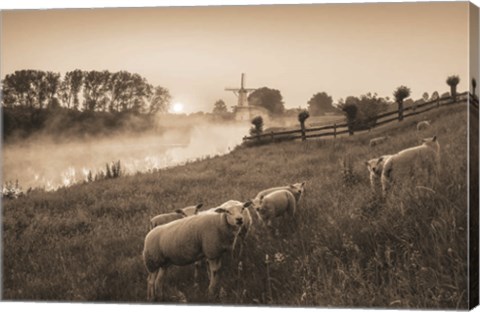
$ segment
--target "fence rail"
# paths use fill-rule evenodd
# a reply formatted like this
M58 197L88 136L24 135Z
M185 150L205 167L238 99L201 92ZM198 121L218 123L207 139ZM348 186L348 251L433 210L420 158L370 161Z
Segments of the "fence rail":
M336 138L337 135L348 134L352 135L357 131L369 130L373 128L404 119L413 116L419 115L434 109L453 104L461 103L466 101L474 108L478 111L478 98L467 91L456 95L457 101L455 102L451 96L436 99L406 107L402 111L398 110L386 112L375 116L372 120L367 120L366 122L373 122L374 126L360 130L353 130L353 126L346 122L318 127L314 127L301 129L264 133L257 135L243 137L243 142L256 141L265 143L269 142L300 139L305 140L308 138L314 138L330 136ZM261 140L268 137L269 141Z

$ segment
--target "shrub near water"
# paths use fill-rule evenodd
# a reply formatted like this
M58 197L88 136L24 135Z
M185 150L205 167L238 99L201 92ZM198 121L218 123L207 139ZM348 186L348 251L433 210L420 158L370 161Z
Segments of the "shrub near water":
M159 213L202 202L205 207L213 207L231 199L246 200L265 188L307 180L307 188L297 214L296 227L282 230L278 238L259 226L247 241L241 259L232 259L227 255L223 266L221 303L290 305L343 307L466 308L467 287L466 110L461 105L430 113L442 150L442 169L438 185L432 190L413 188L384 202L377 199L371 194L365 160L418 144L414 124L407 120L389 129L390 143L378 146L373 150L368 147L369 135L359 135L335 141L290 142L252 148L240 148L223 157L214 157L182 166L151 173L100 181L59 190L51 193L33 192L28 197L4 201L3 220L3 297L7 300L50 300L144 302L146 297L146 273L141 256L149 218ZM192 285L193 271L190 267L169 270L167 290L172 301L180 301L182 291L188 302L206 302L207 279L205 269L201 273L200 289L196 292ZM355 178L346 184L341 162L348 155L349 174Z

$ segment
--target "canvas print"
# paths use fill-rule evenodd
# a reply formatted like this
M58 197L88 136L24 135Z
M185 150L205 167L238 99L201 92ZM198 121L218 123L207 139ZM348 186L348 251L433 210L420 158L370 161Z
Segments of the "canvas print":
M245 306L325 307L412 309L469 309L478 305L478 150L479 10L473 3L451 2L213 6L23 10L1 10L2 213L1 217L2 251L1 298L5 301L238 305Z

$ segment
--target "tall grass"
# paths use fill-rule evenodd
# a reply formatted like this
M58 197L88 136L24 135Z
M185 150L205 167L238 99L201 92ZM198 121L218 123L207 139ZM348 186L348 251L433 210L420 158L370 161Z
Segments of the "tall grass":
M4 201L3 218L3 298L7 300L102 301L143 302L146 297L146 272L141 259L144 238L148 230L148 221L153 215L200 202L210 208L231 199L246 200L265 188L307 180L307 188L298 211L295 231L282 231L278 237L258 226L248 240L241 259L226 256L221 279L222 291L217 303L254 305L263 304L296 306L437 308L466 309L467 302L467 119L465 107L458 105L429 113L442 150L440 183L432 190L413 187L384 201L380 200L371 193L364 161L379 155L388 154L419 143L414 124L409 120L384 130L391 136L390 143L370 149L367 142L375 133L333 140L282 143L252 148L238 148L226 156L214 157L175 168L70 187L50 193L34 192L27 197ZM167 275L170 301L206 302L207 276L203 271L199 292L193 288L193 267L171 268ZM348 157L350 178L346 184L342 162Z

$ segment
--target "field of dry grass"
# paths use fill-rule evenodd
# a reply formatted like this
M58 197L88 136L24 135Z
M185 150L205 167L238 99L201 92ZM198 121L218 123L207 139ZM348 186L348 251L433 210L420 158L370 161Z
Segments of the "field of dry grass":
M467 117L465 105L461 104L428 113L442 149L440 184L432 191L413 189L384 202L377 199L371 194L365 160L418 144L415 127L410 119L384 130L391 136L390 143L370 149L367 142L375 133L325 141L289 142L251 148L238 148L229 154L155 172L73 186L50 193L37 191L27 197L3 201L3 300L34 300L120 302L144 302L146 297L146 273L141 256L149 218L157 214L200 202L211 208L230 199L246 200L265 188L307 180L306 192L298 211L296 231L273 237L259 227L247 242L247 247L241 259L226 258L221 282L223 290L218 303L231 304L342 307L437 308L466 309L467 302ZM173 269L167 275L170 301L206 302L207 276L203 272L199 292L192 287L193 266ZM345 156L351 160L352 170L348 175L342 174L341 163Z

